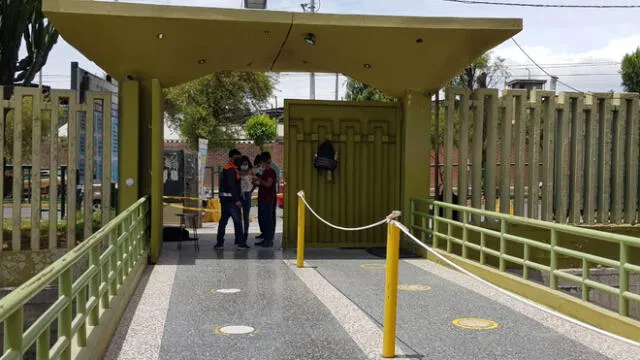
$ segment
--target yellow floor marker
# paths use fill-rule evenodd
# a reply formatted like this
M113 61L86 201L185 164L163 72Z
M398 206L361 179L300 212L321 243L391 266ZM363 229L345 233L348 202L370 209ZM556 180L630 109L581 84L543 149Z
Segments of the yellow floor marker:
M433 288L427 285L413 284L400 284L402 285L398 285L398 290L407 291L417 292L418 291L427 291L432 289Z
M466 329L477 330L488 330L498 328L499 324L491 320L479 318L461 318L453 320L452 324L455 326Z

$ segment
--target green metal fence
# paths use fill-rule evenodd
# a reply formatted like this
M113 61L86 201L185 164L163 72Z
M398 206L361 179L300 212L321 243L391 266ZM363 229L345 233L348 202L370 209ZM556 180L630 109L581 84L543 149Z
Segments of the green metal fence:
M87 339L98 325L106 321L105 311L110 308L110 302L129 279L133 269L145 259L149 204L147 198L142 198L87 239L34 277L12 292L0 301L0 323L4 323L4 349L0 360L9 360L20 359L35 345L36 359L70 359L73 353L87 346ZM24 325L25 305L52 283L57 283L58 293L57 300L26 330ZM57 340L52 345L51 336L51 325L57 320Z
M549 275L549 288L558 290L558 280L562 279L579 284L582 300L589 302L591 288L618 297L618 313L623 316L629 316L629 305L631 300L640 304L640 291L634 292L630 287L630 274L640 275L640 266L630 262L630 254L637 255L640 251L640 239L634 237L542 221L424 199L413 199L412 203L411 226L423 242L427 242L430 238L434 248L454 252L454 246L460 247L459 255L467 259L476 261L484 265L488 265L488 256L497 260L499 270L505 273L508 264L514 264L522 269L522 277L526 280L530 280L530 269L536 269ZM561 245L558 239L567 235L607 242L618 248L618 256L608 257ZM594 267L603 267L617 270L619 280L616 287L590 279L590 270ZM513 234L510 229L514 224L531 228L548 230L550 236L547 242ZM582 276L577 276L561 270L559 264L559 257L574 259L582 264ZM515 243L522 247L521 251L510 251ZM533 250L537 253L543 252L544 256L532 255ZM475 251L474 256L470 255L471 251ZM479 233L479 241L476 240Z

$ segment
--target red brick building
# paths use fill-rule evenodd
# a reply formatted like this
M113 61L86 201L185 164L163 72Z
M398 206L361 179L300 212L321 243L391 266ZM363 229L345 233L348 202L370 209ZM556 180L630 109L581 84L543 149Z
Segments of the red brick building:
M228 161L228 154L229 148L211 147L210 144L207 157L207 168L211 168L216 169L224 166ZM284 175L284 145L281 140L276 142L264 145L264 150L270 152L272 156L272 160L279 166ZM247 155L252 161L260 153L260 149L249 140L241 140L234 145L243 155ZM184 142L176 140L165 140L165 150L183 150L187 147ZM211 188L211 169L207 169L205 175L204 184L205 188ZM217 187L217 175L214 178L214 191Z

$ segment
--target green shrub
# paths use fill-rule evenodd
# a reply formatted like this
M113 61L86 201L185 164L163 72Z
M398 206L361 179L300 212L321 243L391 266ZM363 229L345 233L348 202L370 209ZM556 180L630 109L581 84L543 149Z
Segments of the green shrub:
M23 219L20 226L21 242L21 250L31 249L31 232L32 226L31 219ZM12 245L12 233L13 225L11 219L4 219L2 225L2 236L3 240L2 245L4 250L10 250ZM56 226L57 232L57 248L67 248L67 233L68 223L66 219L58 222ZM49 245L49 220L44 220L40 222L40 249L48 249ZM81 242L84 237L84 214L80 212L76 214L75 229L75 234L76 242ZM102 227L101 212L94 212L92 215L92 229L94 233Z

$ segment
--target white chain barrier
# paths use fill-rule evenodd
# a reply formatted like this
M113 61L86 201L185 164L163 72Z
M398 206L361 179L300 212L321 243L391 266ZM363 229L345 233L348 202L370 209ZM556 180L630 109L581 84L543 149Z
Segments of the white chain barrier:
M507 296L522 302L542 311L560 318L574 324L595 332L612 338L625 343L636 347L640 347L640 343L598 328L563 314L532 301L521 296L508 291L485 280L454 263L442 255L437 251L431 247L425 244L414 236L403 224L395 220L390 220L393 224L418 245L437 257L439 259L460 272Z
M327 221L318 215L309 204L304 197L304 191L300 191L296 194L304 203L307 209L318 219L325 224L335 229L346 231L358 231L370 229L385 224L391 223L397 227L415 243L451 267L477 281L505 295L535 308L549 314L602 335L607 336L635 347L640 347L640 343L609 332L583 322L553 310L493 284L470 272L449 260L437 251L416 238L408 229L405 225L396 220L401 214L399 211L395 211L390 214L384 219L372 224L360 227L351 228L338 226Z
M304 196L304 191L297 192L298 197L302 200L309 211L318 219L325 224L335 229L346 231L360 231L369 229L374 228L381 225L389 223L391 220L396 218L400 216L399 212L395 211L390 214L385 218L375 223L366 226L350 228L338 226L329 222L318 215L309 204L306 200Z

